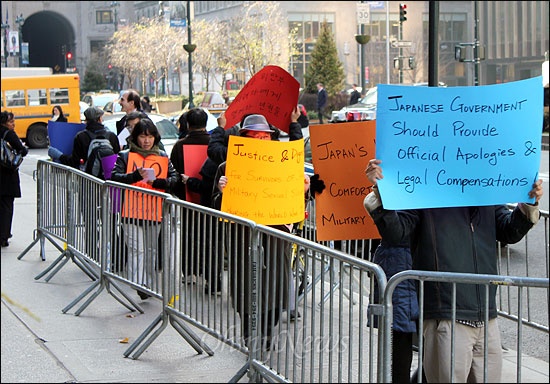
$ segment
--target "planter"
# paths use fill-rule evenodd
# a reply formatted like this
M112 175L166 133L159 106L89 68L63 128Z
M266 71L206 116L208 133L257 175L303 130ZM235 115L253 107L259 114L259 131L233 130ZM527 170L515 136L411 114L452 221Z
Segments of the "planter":
M173 100L169 101L160 101L152 103L155 104L156 108L156 113L163 114L168 114L180 111L182 110L182 100Z

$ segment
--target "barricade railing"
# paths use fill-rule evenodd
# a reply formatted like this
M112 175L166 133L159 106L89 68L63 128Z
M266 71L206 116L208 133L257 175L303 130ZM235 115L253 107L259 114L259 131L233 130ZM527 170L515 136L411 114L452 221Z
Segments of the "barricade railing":
M136 309L143 314L143 309L115 283L120 282L135 289L139 294L163 298L162 257L159 253L161 249L161 231L164 214L163 208L164 202L170 195L153 190L109 181L107 183L89 176L79 183L85 188L89 185L88 178L92 179L99 188L93 191L92 200L87 208L83 209L82 216L91 218L89 224L79 225L75 239L75 249L87 248L87 254L92 255L92 260L100 266L101 274L100 278L67 306L63 310L64 314L93 291L98 288L81 306L74 314L79 315L104 289L123 305L132 311ZM120 298L110 287L115 288L125 299Z
M253 248L250 243L250 234L253 233L254 222L205 207L176 199L168 199L165 203L163 222L164 282L163 312L124 354L135 359L139 357L161 332L169 322L191 346L199 353L205 352L211 356L215 352L185 324L188 323L203 331L214 338L244 353L247 352L245 337L242 332L244 320L238 316L235 303L231 301L229 292L244 282L231 279L233 267L231 259L240 259L242 265ZM239 253L231 256L230 249ZM160 324L158 330L151 334L154 328ZM224 277L226 267L228 277Z
M309 202L309 215L301 238L279 229L258 225L251 221L174 198L167 194L119 183L102 181L75 169L47 161L39 161L37 191L37 238L19 257L23 256L37 241L49 239L62 253L39 278L60 264L47 281L70 259L95 282L63 310L64 314L92 292L94 292L74 314L79 315L104 289L129 310L144 311L119 284L163 301L161 312L125 352L124 356L137 359L169 324L199 353L215 354L213 349L190 328L189 324L219 341L248 355L248 363L239 370L231 381L236 382L248 371L251 380L314 382L388 382L391 353L387 339L391 325L391 298L396 278L386 289L386 277L381 268L363 256L370 252L371 240L343 241L339 250L330 242L316 242L314 201ZM443 279L447 282L502 285L499 295L510 286L519 286L523 289L546 288L545 299L548 303L548 279L497 276L448 274L408 271L396 277L421 280L420 300L423 301L423 281ZM507 300L519 299L520 304L510 318L522 319L520 323L539 324L538 328L548 331L547 322L523 316L523 291L509 296ZM548 213L543 214L546 261L548 266ZM375 288L385 300L383 304L374 304L373 296ZM532 241L527 237L524 251L529 261ZM56 240L66 243L65 250L56 244ZM294 247L300 251L293 257L290 249ZM353 245L358 252L345 253ZM515 246L508 246L512 255ZM528 308L531 301L527 292ZM293 310L298 318L291 316Z
M268 381L291 382L381 382L382 371L379 367L382 344L372 319L383 315L379 305L373 305L374 284L376 280L380 295L385 288L386 280L383 270L377 265L307 240L296 237L279 229L258 225L258 261L253 260L251 269L257 274L255 289L251 293L258 298L253 323L254 337L251 352L252 375L257 374ZM300 289L301 277L290 270L290 249L294 242L304 251L304 268L308 275L321 277L316 281L310 280L308 292L300 300L293 290ZM293 321L290 310L294 310L299 318ZM328 268L336 273L323 273ZM328 300L322 300L328 292ZM339 289L335 291L332 287L337 285Z
M433 353L433 351L424 352L424 337L423 333L424 319L424 304L425 282L433 282L444 283L452 286L452 294L450 306L451 310L451 343L449 347L449 358L439 362L439 364L449 364L449 371L454 373L455 363L455 335L457 292L457 285L472 284L480 286L480 296L483 303L484 324L488 324L489 319L490 289L516 287L516 295L518 316L521 320L524 309L524 288L536 289L542 290L541 294L548 296L549 288L549 280L545 278L537 278L445 272L417 271L410 270L397 273L388 281L384 293L383 304L386 312L384 317L385 325L382 331L384 343L383 354L383 382L391 382L391 372L392 352L391 333L393 321L393 313L392 296L398 284L408 279L418 280L419 315L418 326L418 354L417 358L418 372L423 372L423 353ZM521 382L522 359L522 321L518 320L517 328L518 332L516 345L517 355L517 363L516 382ZM488 382L488 348L484 348L483 382ZM484 326L484 345L488 345L488 327ZM447 382L457 382L454 377L449 377ZM422 382L422 374L417 374L418 382ZM546 308L546 317L548 317L548 306ZM501 348L500 343L496 348Z
M536 226L530 230L522 240L516 244L501 244L498 248L499 274L509 276L520 276L542 278L549 278L550 270L549 220L549 212L541 210L541 217ZM546 302L546 307L550 306L549 295L543 296L534 294L528 286L525 291L526 309L522 318L523 324L542 332L549 334L549 317L539 317L532 308ZM516 321L518 317L517 308L513 305L515 298L510 287L502 287L498 290L497 305L499 315L510 320ZM508 208L513 209L516 204L509 204Z
M45 280L48 282L70 259L92 280L96 280L99 275L99 271L88 263L89 259L81 253L75 252L74 247L70 247L75 235L76 226L75 202L78 190L82 196L82 188L78 188L80 178L88 175L70 167L43 160L39 160L37 164L37 227L36 232L38 237L18 256L19 260L40 239L42 259L45 260L44 238L48 239L61 253L54 262L34 278L37 280L48 274ZM54 239L64 242L64 248L57 244ZM80 204L87 205L87 203L81 201Z
M38 160L37 167L33 175L37 185L37 219L36 228L33 234L33 240L29 246L23 250L17 258L22 259L27 252L36 244L40 241L40 252L42 260L46 261L45 250L45 241L46 239L63 254L65 250L56 240L66 244L68 233L68 219L69 179L72 172L70 167L45 161L46 160Z

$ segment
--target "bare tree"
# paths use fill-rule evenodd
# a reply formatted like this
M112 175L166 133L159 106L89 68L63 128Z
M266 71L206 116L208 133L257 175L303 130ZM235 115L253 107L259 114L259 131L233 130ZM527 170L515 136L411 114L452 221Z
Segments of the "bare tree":
M255 1L257 2L245 3L242 14L232 19L231 48L231 55L237 65L241 64L246 68L248 73L252 76L267 65L278 65L286 68L288 61L288 45L289 38L288 23L281 10L278 2L271 2Z

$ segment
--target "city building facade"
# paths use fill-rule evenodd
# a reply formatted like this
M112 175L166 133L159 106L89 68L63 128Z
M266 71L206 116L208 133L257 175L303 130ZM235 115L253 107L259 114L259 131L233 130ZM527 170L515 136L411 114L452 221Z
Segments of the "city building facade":
M333 31L340 61L343 65L346 87L355 83L367 89L380 83L415 83L426 82L428 77L429 23L430 1L397 2L393 1L281 1L280 8L287 17L289 30L297 31L298 53L289 57L287 70L303 85L304 76L322 23L326 21ZM170 14L187 14L187 6L191 5L193 19L226 20L240 14L245 1L28 1L2 1L0 18L2 22L2 67L33 66L50 66L55 73L72 72L84 73L94 60L102 63L114 89L125 87L101 55L106 43L121 26L131 24L142 18L165 17L169 23ZM437 47L438 79L449 86L492 84L517 80L540 75L542 63L549 46L549 3L545 1L438 1L439 15ZM173 90L184 94L188 92L186 68L169 76ZM205 80L195 77L194 91L204 91ZM232 75L245 83L248 75L244 70ZM368 35L368 43L359 44L356 35ZM367 21L364 13L358 14L366 5L368 10Z

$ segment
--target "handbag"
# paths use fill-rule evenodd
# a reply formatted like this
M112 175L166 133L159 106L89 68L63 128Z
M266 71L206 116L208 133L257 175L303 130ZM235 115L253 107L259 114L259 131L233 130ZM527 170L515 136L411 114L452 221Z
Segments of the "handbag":
M0 141L0 166L13 170L17 170L22 162L23 161L23 157L17 150L13 149L9 142L5 141L5 137L8 132L6 130Z

